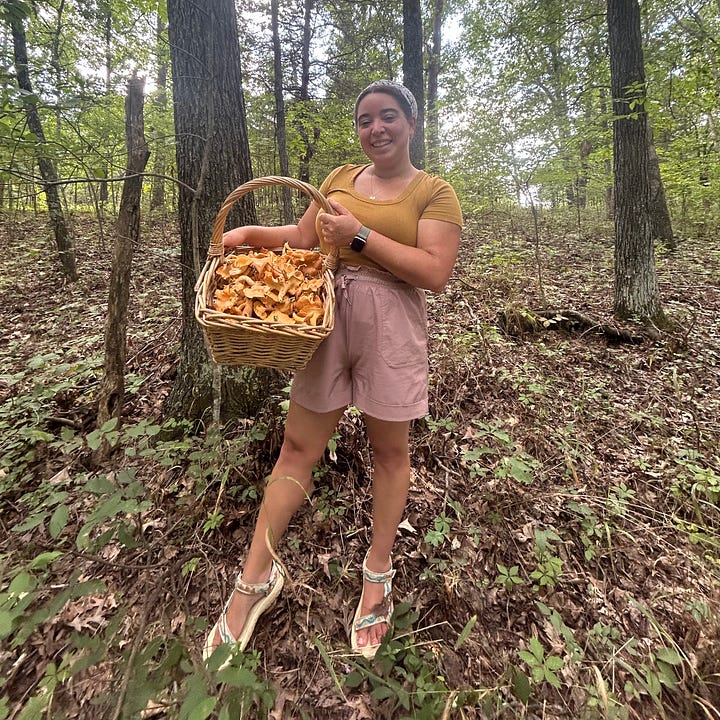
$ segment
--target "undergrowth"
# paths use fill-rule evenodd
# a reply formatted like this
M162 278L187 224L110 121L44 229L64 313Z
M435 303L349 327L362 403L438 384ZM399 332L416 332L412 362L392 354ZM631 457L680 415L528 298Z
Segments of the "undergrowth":
M397 542L394 628L373 662L350 655L346 630L359 595L359 567L368 541L370 499L364 429L356 411L348 410L316 475L316 490L293 522L279 550L294 582L279 604L262 621L247 652L232 654L224 647L205 665L199 650L240 562L280 439L285 395L269 399L265 413L217 429L161 416L161 401L169 386L177 331L166 332L169 315L177 316L177 300L163 294L156 264L136 265L125 421L94 427L94 406L101 370L102 269L86 269L80 282L39 300L27 290L38 259L8 239L10 272L0 285L3 304L0 391L0 720L40 718L443 718L567 718L596 719L720 718L718 630L719 367L718 331L720 252L687 242L676 257L657 257L666 306L684 329L641 347L612 345L601 338L549 332L509 338L495 325L495 314L509 304L537 305L533 254L517 217L509 230L500 218L470 229L454 279L444 294L431 298L432 412L413 426L414 483ZM612 248L606 239L555 234L546 228L543 260L549 301L559 312L576 304L582 286L582 312L607 316ZM104 442L114 449L109 460L98 461L96 451ZM566 261L570 248L578 259L571 268Z

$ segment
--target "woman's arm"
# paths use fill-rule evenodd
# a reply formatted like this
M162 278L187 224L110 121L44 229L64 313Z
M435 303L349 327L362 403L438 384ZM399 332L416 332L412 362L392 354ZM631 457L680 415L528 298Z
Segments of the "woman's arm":
M315 219L319 209L313 202L296 225L287 225L270 227L260 226L246 226L238 227L223 233L223 246L228 247L249 246L253 247L280 248L287 242L292 248L311 249L317 247L319 242L315 229Z
M448 281L456 260L462 228L454 223L431 219L419 220L416 247L404 245L371 229L362 253L396 276L417 287L440 293ZM348 247L362 225L350 212L338 203L329 200L337 215L322 214L320 222L325 241L329 244L339 247Z
M456 261L460 240L461 228L453 223L431 219L419 220L417 247L404 245L372 230L366 243L363 253L393 274L411 285L435 292L441 292L447 283Z

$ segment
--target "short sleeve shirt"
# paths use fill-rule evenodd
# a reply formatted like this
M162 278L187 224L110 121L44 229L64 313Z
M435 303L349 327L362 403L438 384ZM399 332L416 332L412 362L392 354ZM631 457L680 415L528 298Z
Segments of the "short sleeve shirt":
M345 207L365 226L402 244L416 246L419 220L434 219L452 223L462 227L463 221L460 205L452 185L440 178L420 170L399 196L391 199L374 200L357 192L354 187L355 179L370 165L345 165L335 169L321 185L320 191L325 197L334 199ZM379 266L363 254L354 252L348 248L341 248L340 253L340 263L378 268ZM326 252L330 249L322 242L322 234L316 224L322 252Z

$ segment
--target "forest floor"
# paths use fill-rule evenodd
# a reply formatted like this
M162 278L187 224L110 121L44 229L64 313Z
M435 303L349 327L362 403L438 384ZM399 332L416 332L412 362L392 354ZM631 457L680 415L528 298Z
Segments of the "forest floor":
M607 227L590 232L543 221L536 253L528 219L498 214L467 225L457 268L444 294L431 297L431 412L412 429L413 485L395 551L395 636L371 663L350 656L346 634L361 590L359 569L369 540L369 462L361 420L349 411L317 477L316 489L277 549L292 578L280 600L260 621L249 650L217 675L205 668L199 652L209 623L214 623L246 546L264 481L281 441L283 394L269 399L265 411L218 430L176 424L183 434L171 433L161 407L174 379L180 328L178 241L171 223L149 222L134 261L129 328L126 415L122 429L94 427L111 243L90 219L78 223L78 282L62 283L40 220L4 217L0 230L4 267L0 287L0 718L250 718L359 720L365 718L720 719L720 512L720 244L717 239L684 239L675 252L657 251L657 269L664 308L675 328L657 335L612 319L613 247ZM115 444L115 453L104 460L95 452L103 438ZM613 328L629 331L635 342L615 336Z

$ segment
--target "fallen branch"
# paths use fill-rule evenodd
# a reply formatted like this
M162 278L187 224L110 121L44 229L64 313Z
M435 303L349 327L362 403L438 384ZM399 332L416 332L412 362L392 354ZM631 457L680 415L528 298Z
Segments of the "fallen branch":
M521 337L525 335L532 335L549 330L554 330L571 334L583 335L588 334L602 335L612 342L623 342L639 344L645 341L646 337L634 333L613 323L603 323L579 312L571 310L538 310L534 311L519 307L503 309L498 313L496 322L503 332L512 337Z

